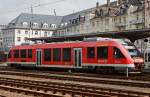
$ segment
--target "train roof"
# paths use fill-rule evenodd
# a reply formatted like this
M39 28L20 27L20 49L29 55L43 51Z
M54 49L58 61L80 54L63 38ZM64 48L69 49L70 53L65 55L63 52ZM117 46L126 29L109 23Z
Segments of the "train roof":
M50 46L51 45L52 45L51 48L53 48L57 47L58 44L62 44L58 46L63 48L64 47L68 47L69 44L69 47L82 47L99 45L100 46L108 46L109 44L109 46L113 45L117 45L120 43L118 41L114 39L112 39L104 38L106 39L102 38L104 39L100 39L96 40L92 39L87 40L87 39L83 41L72 41L58 42L44 43L37 44L27 45L21 45L12 47L12 49L23 49L36 48L34 47L39 48L46 48ZM100 43L102 44L97 44Z

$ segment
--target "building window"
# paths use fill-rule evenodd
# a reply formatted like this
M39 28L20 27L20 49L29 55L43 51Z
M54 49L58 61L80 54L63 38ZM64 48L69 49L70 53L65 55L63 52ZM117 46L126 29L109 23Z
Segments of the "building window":
M43 26L43 28L48 28L48 24L46 23L44 23Z
M29 38L27 37L26 38L25 36L24 41L29 41L27 39Z
M53 61L61 61L61 49L60 48L57 48L53 49Z
M39 26L37 25L39 24L35 23L34 22L33 27L37 28Z
M102 59L107 59L108 57L108 47L97 47L97 58Z
M22 31L18 30L18 34L21 34L21 32Z
M24 49L20 51L21 53L21 58L26 58L26 50Z
M121 23L121 18L119 18L119 23Z
M23 27L28 27L28 23L27 22L23 22Z
M63 48L63 61L71 61L71 48Z
M35 35L38 35L38 31L35 31Z
M93 47L88 47L87 50L87 58L94 58L95 56L95 48Z
M28 31L25 31L25 34L28 34Z
M137 20L139 20L139 15L137 13Z
M21 37L17 37L17 41L21 41Z
M51 61L51 49L44 49L44 61Z
M44 32L44 37L47 37L47 32Z
M53 24L51 25L54 30L56 28L56 24Z

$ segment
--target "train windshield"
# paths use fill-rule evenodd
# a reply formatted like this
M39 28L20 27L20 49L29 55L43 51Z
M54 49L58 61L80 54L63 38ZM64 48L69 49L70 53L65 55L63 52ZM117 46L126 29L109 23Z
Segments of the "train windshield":
M129 41L125 41L121 39L115 39L118 41L126 48L131 56L132 57L141 57L141 53L140 52L136 47L134 44Z
M123 44L124 46L128 51L132 58L133 57L140 57L141 55L140 51L135 47L135 45L129 42L125 42L125 44Z

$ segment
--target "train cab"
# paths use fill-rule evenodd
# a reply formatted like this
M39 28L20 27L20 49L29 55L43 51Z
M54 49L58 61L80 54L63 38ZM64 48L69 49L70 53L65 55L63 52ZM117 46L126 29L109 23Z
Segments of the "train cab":
M138 69L143 69L144 67L144 59L141 52L138 50L134 44L127 40L126 41L120 40L118 40L125 48L126 49L133 60L134 61L135 69L140 70Z

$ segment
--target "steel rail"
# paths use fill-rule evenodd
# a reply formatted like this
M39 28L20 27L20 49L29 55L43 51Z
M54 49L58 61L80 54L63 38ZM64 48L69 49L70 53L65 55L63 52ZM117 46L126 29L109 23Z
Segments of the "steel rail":
M25 80L15 79L5 78L1 78L0 80L0 84L19 87L27 88L31 90L36 89L38 91L42 90L42 91L46 92L50 90L51 91L53 91L53 93L59 92L63 92L61 93L64 94L68 93L72 95L72 97L75 95L82 95L86 96L101 97L103 95L107 96L107 97L111 95L115 96L124 97L128 96L129 97L133 97L142 96L149 97L150 95L150 93L145 93L134 91L120 90L111 88L107 88L95 87L82 85L76 84L67 84L61 83L47 82L33 81Z

